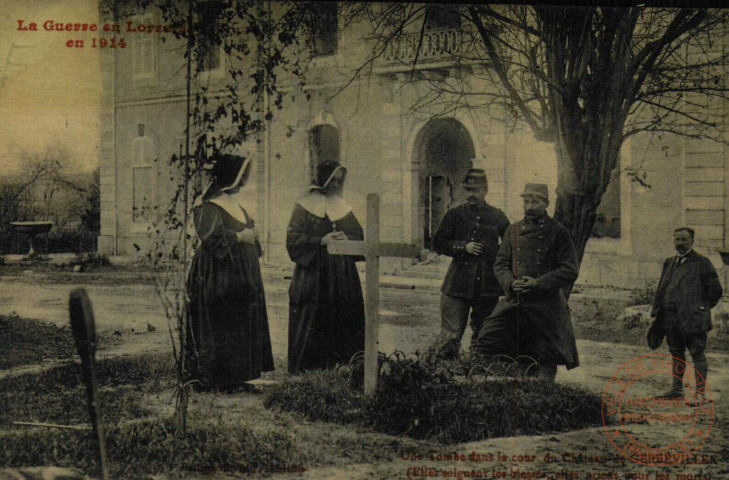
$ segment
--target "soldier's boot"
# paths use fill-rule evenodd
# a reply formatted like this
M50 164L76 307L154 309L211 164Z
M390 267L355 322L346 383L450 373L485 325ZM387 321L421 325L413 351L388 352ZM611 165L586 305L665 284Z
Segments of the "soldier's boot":
M698 406L711 401L706 399L705 393L705 389L708 370L708 362L705 360L694 361L695 379L695 393L692 401L686 402L691 406Z
M683 386L683 378L686 365L683 359L674 356L672 362L672 385L671 389L661 394L653 397L657 399L684 399Z
M459 355L460 347L460 341L455 339L451 338L442 343L435 357L439 360L446 360L448 361L457 359Z
M539 366L538 377L551 383L555 382L557 370L557 366L549 364L543 364Z

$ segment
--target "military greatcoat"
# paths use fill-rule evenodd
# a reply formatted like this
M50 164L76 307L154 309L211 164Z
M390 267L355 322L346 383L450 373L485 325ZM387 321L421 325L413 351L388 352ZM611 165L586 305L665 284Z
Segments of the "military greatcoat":
M507 293L506 298L500 301L480 331L476 344L476 351L483 355L502 353L514 355L530 355L540 363L566 365L568 369L578 366L579 362L570 315L563 289L576 281L579 272L575 247L567 229L558 222L546 215L534 221L521 220L508 228L496 257L494 272L499 283ZM512 281L525 275L537 279L537 287L530 292L517 294L511 288ZM505 328L515 329L510 334L511 349L505 347ZM512 337L516 330L518 338Z

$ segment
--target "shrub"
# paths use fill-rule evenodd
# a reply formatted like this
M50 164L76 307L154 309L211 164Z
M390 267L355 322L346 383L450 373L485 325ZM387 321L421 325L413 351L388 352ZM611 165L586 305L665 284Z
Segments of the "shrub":
M630 330L644 326L645 322L643 315L639 313L634 313L630 314L625 314L622 316L623 328L625 330Z
M629 301L627 306L651 304L655 296L657 288L656 282L646 282L646 285L642 288L636 288L632 290Z
M100 267L112 265L107 256L99 254L95 252L86 252L84 253L77 253L76 258L71 263L72 266L78 266L83 271Z
M75 253L92 252L97 250L98 234L82 229L70 230L65 229L61 230L55 229L46 234L37 235L33 240L33 244L35 252L40 254L61 253ZM13 234L9 236L8 244L12 247L5 253L27 253L30 245L30 241L27 235L19 235Z
M392 435L402 435L448 443L472 441L486 438L572 430L601 424L601 400L599 396L578 388L531 379L517 380L505 378L477 383L460 375L470 367L458 362L437 362L430 354L416 357L402 357L390 359L383 363L378 389L375 395L368 397L349 387L349 377L353 367L341 367L334 370L312 371L290 379L273 388L264 399L264 406L299 413L310 419L354 424Z
M729 312L718 312L715 316L715 320L717 332L723 334L729 334Z

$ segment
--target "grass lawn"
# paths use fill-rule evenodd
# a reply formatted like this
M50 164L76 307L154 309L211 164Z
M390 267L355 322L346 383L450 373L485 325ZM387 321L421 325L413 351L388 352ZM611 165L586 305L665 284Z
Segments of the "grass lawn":
M342 426L306 421L297 415L264 408L262 395L191 394L187 437L177 436L173 423L175 380L174 365L169 353L98 359L98 372L101 410L105 426L112 479L138 479L153 475L164 475L170 478L199 478L224 472L267 476L273 473L302 471L323 465L345 464L355 458L364 463L394 459L400 451L434 448L434 444L403 438L392 437ZM0 467L47 465L71 468L92 476L97 468L92 434L85 431L20 426L12 422L38 422L77 426L87 425L86 395L80 367L68 354L74 349L69 332L40 322L11 317L3 320L12 326L23 325L23 336L15 335L14 340L18 346L12 365L20 365L55 359L44 367L2 376L0 384Z
M262 395L193 393L190 400L188 434L184 439L176 435L173 421L175 382L174 366L169 353L106 358L103 351L98 355L102 415L106 426L112 479L138 479L160 474L161 478L213 479L225 474L264 476L331 466L347 471L352 465L389 462L408 452L425 452L484 438L562 432L600 425L599 397L578 387L530 382L488 381L480 384L463 383L452 370L405 362L389 365L389 374L381 379L381 393L371 401L349 387L348 369L312 373L289 378L281 367L274 377L283 381ZM11 315L0 317L0 405L0 467L50 465L73 468L87 475L95 475L94 445L88 432L24 427L12 423L18 421L79 425L87 423L85 391L78 366L72 357L75 350L69 329ZM622 301L600 301L572 298L572 314L577 338L645 346L644 333L640 328L626 330L614 320L625 307ZM103 347L124 341L137 342L143 337L102 334L99 344ZM726 334L717 332L708 342L712 351L729 345ZM23 370L8 370L23 365Z
M0 370L26 365L38 364L47 360L72 359L76 350L70 328L61 328L39 320L22 318L16 315L0 315L0 366ZM102 332L99 336L99 347L103 348L119 343L119 339L113 335Z

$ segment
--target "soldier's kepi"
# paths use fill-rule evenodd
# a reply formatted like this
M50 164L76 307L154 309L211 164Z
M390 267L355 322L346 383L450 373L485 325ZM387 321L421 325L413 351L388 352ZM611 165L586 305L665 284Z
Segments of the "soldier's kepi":
M527 183L521 196L524 200L524 219L508 228L495 259L494 272L496 277L506 294L483 324L473 348L475 354L486 359L501 354L514 358L525 356L533 358L540 366L539 372L550 380L554 380L558 365L565 365L569 369L578 366L579 362L570 315L563 289L572 285L578 277L578 265L575 247L567 229L558 222L547 215L546 210L549 203L548 187L543 184Z
M470 315L472 331L477 334L485 318L491 313L502 291L493 273L493 265L500 240L509 224L508 220L502 211L488 204L485 199L488 191L488 183L485 171L481 169L469 169L461 185L466 195L466 203L449 210L444 217L433 239L433 247L436 252L453 258L441 288L441 332L443 340L439 356L452 359L458 355L461 341Z

